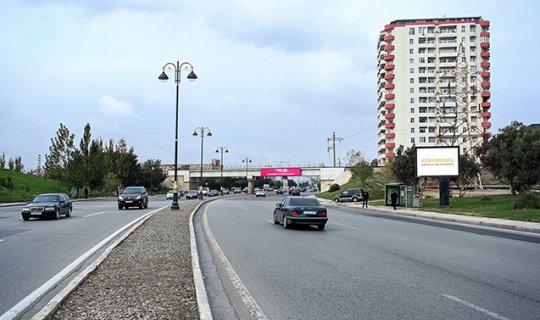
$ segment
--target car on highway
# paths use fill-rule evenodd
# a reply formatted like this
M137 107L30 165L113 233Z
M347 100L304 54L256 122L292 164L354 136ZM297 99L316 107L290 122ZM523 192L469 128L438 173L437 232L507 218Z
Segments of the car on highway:
M172 200L173 198L174 190L169 190L166 195L166 199L168 200ZM181 190L176 191L178 192L178 198L180 198L184 196L184 192L185 191Z
M219 191L215 189L210 189L212 190L208 191L208 196L211 197L219 196Z
M41 218L41 217L59 219L62 214L66 217L70 217L72 212L72 203L69 197L63 193L48 193L46 194L39 194L29 203L22 208L21 213L23 220L27 221L32 217Z
M118 210L126 209L130 207L139 207L140 209L147 208L149 200L148 199L148 194L144 186L130 186L126 187L118 197Z
M280 188L278 189L276 189L276 194L284 194L284 190Z
M300 196L301 191L300 188L296 187L293 187L289 189L289 195L296 196Z
M287 229L294 225L316 225L319 230L324 230L328 219L327 210L316 198L311 197L286 196L281 202L276 204L273 215L273 224L283 224L284 229Z
M197 199L199 195L199 192L196 190L189 190L186 194L186 196L185 194L186 199Z
M266 195L265 191L262 189L256 189L255 192L255 196L258 197L265 197Z
M234 188L233 189L233 194L238 194L242 192L241 188L237 187L236 187Z
M350 201L355 202L362 201L363 199L363 189L349 189L335 196L333 199L335 203Z
M223 188L222 190L222 194L225 194L223 195L228 194L226 195L230 194L230 190L226 188Z

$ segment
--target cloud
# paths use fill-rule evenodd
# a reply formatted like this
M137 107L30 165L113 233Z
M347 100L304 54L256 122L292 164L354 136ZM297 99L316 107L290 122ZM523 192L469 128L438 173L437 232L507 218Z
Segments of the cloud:
M126 116L132 116L132 105L128 102L122 101L109 96L103 96L97 100L99 104L101 112L108 116L119 116L117 115Z

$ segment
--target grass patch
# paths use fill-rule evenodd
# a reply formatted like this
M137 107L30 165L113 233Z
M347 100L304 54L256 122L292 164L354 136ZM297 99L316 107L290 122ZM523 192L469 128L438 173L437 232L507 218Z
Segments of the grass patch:
M505 195L496 195L487 197L485 196L474 197L450 198L450 208L439 208L439 198L424 199L423 206L420 210L436 212L457 214L495 218L536 222L540 222L540 209L514 209L514 204L519 196Z
M37 194L53 192L53 193L60 192L66 192L65 188L57 181L31 175L3 169L4 170L0 170L0 178L11 179L13 183L13 189L12 191L8 188L4 186L0 186L0 203L19 202L24 202L31 201Z

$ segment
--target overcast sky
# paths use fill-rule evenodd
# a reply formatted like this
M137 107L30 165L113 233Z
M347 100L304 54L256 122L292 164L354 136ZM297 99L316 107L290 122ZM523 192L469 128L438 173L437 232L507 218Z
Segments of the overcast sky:
M349 149L362 151L368 160L376 158L376 88L377 38L384 25L395 19L478 16L491 21L492 121L494 133L514 120L527 124L540 123L537 82L540 72L538 54L540 50L537 1L460 0L446 1L417 1L387 0L383 2L356 0L86 0L62 1L1 0L0 7L0 154L5 153L7 159L21 156L26 170L35 169L39 153L44 157L61 122L74 134L78 146L86 122L90 124L93 139L100 137L104 140L125 138L128 145L134 147L141 163L148 159L159 159L164 163L174 163L175 81L162 83L157 78L166 62L192 62L199 79L194 82L187 81L185 72L180 87L179 120L179 163L200 163L200 138L191 135L196 127L210 127L213 136L204 138L204 163L220 156L215 151L218 146L226 146L229 151L224 160L225 167L240 166L246 156L259 166L332 165L332 157L327 140L334 133L343 140L337 146L337 156L344 160Z

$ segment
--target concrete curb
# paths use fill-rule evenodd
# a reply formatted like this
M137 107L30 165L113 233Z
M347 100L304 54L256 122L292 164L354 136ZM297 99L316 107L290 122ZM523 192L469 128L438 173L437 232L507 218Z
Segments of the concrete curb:
M350 208L358 209L381 213L392 215L398 215L415 217L435 220L448 222L477 225L518 231L536 233L540 233L540 223L495 218L479 217L445 213L422 211L410 208L398 208L394 210L385 206L371 206L367 208L362 208L360 203L341 203L336 205L338 205ZM334 203L333 201L323 199L319 199L321 202Z

